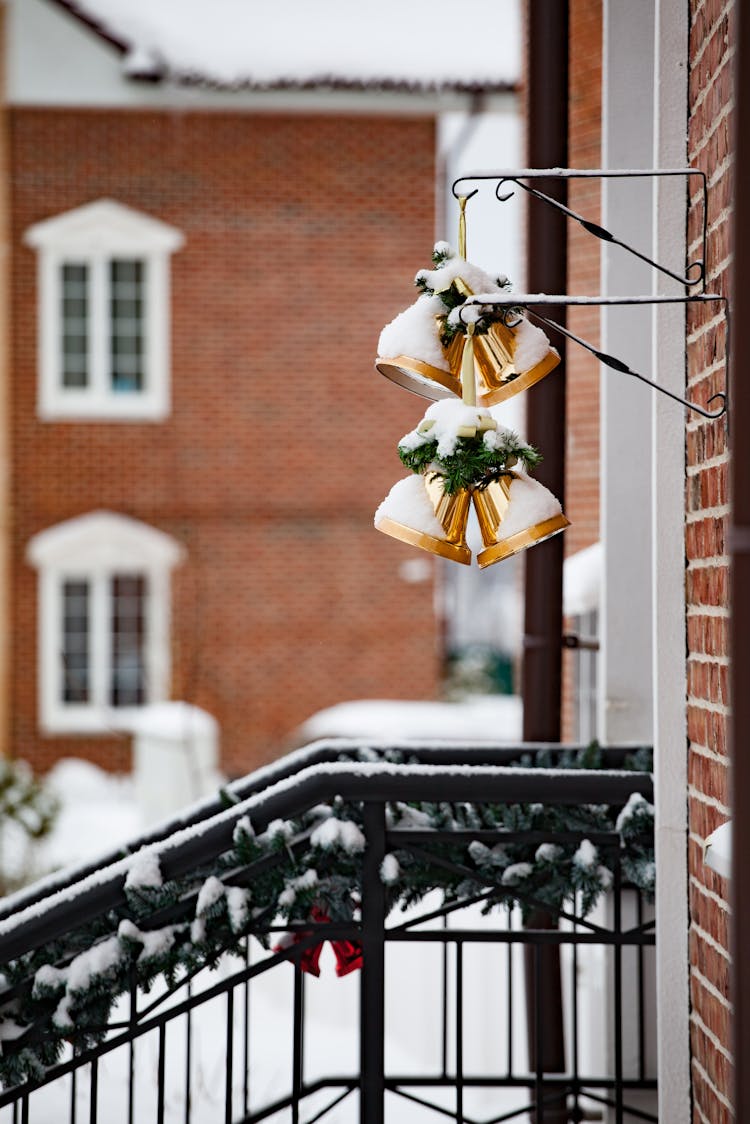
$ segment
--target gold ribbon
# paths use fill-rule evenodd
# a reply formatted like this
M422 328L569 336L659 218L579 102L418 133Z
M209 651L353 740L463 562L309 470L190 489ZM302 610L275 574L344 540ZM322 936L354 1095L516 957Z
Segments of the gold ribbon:
M474 323L468 323L462 356L461 372L462 398L464 404L470 406L476 406L476 384L474 360Z
M468 197L461 195L458 199L460 210L459 218L458 241L458 255L466 260L467 255L466 240L466 217L465 212Z

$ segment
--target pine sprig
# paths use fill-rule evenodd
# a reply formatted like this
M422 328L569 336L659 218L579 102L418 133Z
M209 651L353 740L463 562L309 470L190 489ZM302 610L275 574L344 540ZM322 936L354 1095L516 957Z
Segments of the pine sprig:
M527 471L532 470L541 463L542 458L537 449L521 441L517 434L507 431L500 443L495 447L486 444L482 436L457 438L454 452L448 455L438 455L438 440L427 441L413 449L399 445L398 452L402 463L416 473L432 472L441 476L445 493L451 495L464 488L486 488L492 481L509 474L520 462Z

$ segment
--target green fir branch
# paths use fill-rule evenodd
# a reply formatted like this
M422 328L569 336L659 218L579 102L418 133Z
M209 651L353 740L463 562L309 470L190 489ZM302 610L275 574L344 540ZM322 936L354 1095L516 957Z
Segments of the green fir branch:
M403 464L414 472L423 474L430 471L441 476L445 493L451 495L464 488L486 488L492 481L510 473L520 463L526 471L531 471L541 463L542 457L537 449L521 441L517 434L508 431L501 445L494 449L485 444L482 435L457 439L454 453L447 455L438 455L438 440L427 441L415 448L398 447L399 456Z

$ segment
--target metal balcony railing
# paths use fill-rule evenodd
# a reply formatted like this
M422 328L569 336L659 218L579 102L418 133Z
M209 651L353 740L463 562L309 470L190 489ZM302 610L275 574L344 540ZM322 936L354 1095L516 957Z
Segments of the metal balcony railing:
M375 1124L448 1119L469 1123L656 1120L652 1022L648 1009L656 932L641 894L628 883L622 833L615 830L516 830L486 826L500 809L510 810L543 809L622 809L634 793L652 799L651 776L622 768L626 750L603 750L607 769L535 768L540 752L552 766L566 750L540 746L381 745L329 740L297 752L133 843L158 859L163 886L173 887L169 902L147 884L137 901L126 883L134 861L119 854L32 888L0 909L0 1036L5 1087L0 1096L0 1123L177 1124L339 1121ZM362 845L318 855L344 896L355 886L354 908L344 921L320 908L281 926L260 890L282 883L315 846L321 810L343 816ZM525 884L522 870L507 878L507 855L532 854L545 845L569 854L586 842L609 873L609 888L594 912L584 908L583 891L556 901L541 883ZM277 847L244 861L237 840L250 816L255 837L274 837L278 821L296 827ZM335 942L341 970L362 966L346 980L310 982L322 940ZM240 923L205 905L208 885L218 894L241 891L250 905ZM414 903L397 911L386 859L411 875ZM548 1042L558 1018L564 1032L564 1065L550 1071ZM131 956L104 961L116 933L138 932ZM74 980L70 969L93 949L99 950L99 975ZM100 1023L95 1001L76 1014L79 991L93 982L103 992ZM166 934L159 971L147 972L148 938ZM201 1071L200 1049L208 1041L221 1058L221 1073ZM550 966L560 974L560 1013L549 1012ZM324 986L329 1018L313 1023L309 1004ZM332 1027L337 987L357 996ZM270 1049L279 1065L269 1082L258 1059ZM496 856L498 875L493 880L491 858L478 870L476 856ZM272 1021L283 1016L285 1029L272 1037ZM69 1018L61 1020L60 979ZM214 935L193 928L197 915ZM120 996L110 1008L106 988Z

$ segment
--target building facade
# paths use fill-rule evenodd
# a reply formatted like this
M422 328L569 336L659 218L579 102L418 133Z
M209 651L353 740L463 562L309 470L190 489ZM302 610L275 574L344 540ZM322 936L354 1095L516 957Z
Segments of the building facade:
M391 98L374 84L343 90L258 92L134 76L124 45L108 30L54 0L19 0L8 7L6 27L11 314L8 418L11 514L8 532L10 609L6 747L44 769L62 755L84 756L111 768L128 768L132 709L170 698L197 704L219 719L224 770L240 774L278 751L295 727L320 708L354 697L429 698L437 691L440 664L433 614L431 568L409 581L409 549L374 534L371 515L401 470L393 444L413 424L414 402L372 370L379 330L412 299L412 277L434 242L435 122L440 94L416 90Z

